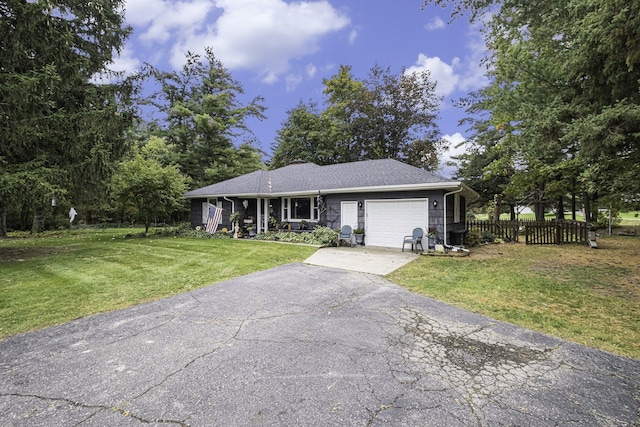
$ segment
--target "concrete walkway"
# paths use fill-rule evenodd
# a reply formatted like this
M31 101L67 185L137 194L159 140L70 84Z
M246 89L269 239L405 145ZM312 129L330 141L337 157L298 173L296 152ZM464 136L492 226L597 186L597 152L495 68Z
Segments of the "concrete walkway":
M303 262L307 264L380 275L386 275L416 259L419 255L409 251L403 252L399 249L370 247L329 247L321 248L307 259Z
M409 292L376 275L298 264L289 264L170 298L0 340L0 419L3 426L499 426L623 426L639 424L640 390L640 363L475 315Z

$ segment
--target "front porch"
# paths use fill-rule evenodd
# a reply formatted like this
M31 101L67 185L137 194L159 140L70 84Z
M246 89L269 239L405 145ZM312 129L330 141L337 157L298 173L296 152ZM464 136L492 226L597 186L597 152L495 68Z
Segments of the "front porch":
M318 196L307 195L309 196L282 197L278 198L264 197L215 197L204 199L194 200L192 207L192 213L196 207L198 217L195 222L204 224L207 219L209 203L223 209L223 214L219 229L224 228L232 230L233 226L230 216L234 213L239 213L240 217L239 225L244 235L250 232L260 233L269 230L273 231L277 230L299 232L309 232L320 223L320 216L321 212L318 206Z

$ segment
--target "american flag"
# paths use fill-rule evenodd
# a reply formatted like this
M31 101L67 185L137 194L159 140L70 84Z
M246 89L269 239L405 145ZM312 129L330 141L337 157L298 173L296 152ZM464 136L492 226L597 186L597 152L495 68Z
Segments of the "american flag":
M205 229L208 233L212 234L215 233L221 221L222 214L223 208L218 208L212 204L209 204L209 211Z

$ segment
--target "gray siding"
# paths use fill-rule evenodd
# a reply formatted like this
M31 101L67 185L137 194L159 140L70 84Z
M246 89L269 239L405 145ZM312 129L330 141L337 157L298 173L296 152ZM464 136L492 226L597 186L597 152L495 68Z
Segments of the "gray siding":
M204 225L202 221L202 204L208 200L204 198L200 198L198 199L191 199L191 214L190 212L191 225L193 228ZM232 203L222 199L218 199L218 206L223 208L223 213L221 223L217 230L221 230L223 228L231 229L231 223L229 218L231 213ZM242 208L241 202L236 200L236 210L239 206Z
M435 227L442 239L444 235L444 191L439 189L434 191L414 191L369 193L335 194L324 195L326 203L326 210L320 214L320 223L334 229L341 229L341 201L355 201L363 204L358 210L358 228L364 228L365 218L364 206L366 200L393 199L429 198L429 227ZM460 210L461 222L454 224L454 195L449 195L447 199L447 231L449 235L451 230L464 229L464 224L466 209L466 202L464 197L460 197ZM193 227L202 225L201 205L207 199L191 199L191 223ZM232 211L232 202L219 198L219 204L224 210L220 229L224 227L231 229L229 217ZM240 211L246 216L251 215L256 217L255 199L250 201L249 209L245 213L242 204L243 199L229 198L234 201L236 211ZM274 199L271 201L274 206L277 219L280 220L280 199ZM437 202L437 206L433 206L434 201ZM447 236L448 241L451 236Z
M207 201L204 198L202 199L191 199L191 208L190 215L191 225L194 229L197 226L202 226L202 203Z

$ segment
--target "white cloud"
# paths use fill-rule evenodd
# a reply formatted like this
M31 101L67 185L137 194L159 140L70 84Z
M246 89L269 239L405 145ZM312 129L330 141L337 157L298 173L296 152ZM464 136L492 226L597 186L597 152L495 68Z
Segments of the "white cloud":
M305 68L306 74L308 79L312 79L317 73L317 67L313 64L309 63Z
M288 92L295 90L298 85L303 81L303 79L302 75L298 74L289 74L285 79L286 87L285 85L285 90Z
M151 42L165 42L183 31L191 31L202 27L208 15L215 7L214 3L208 0L179 1L175 2L151 0L129 0L126 7L126 18L128 23L144 30L139 36L142 41Z
M486 54L486 46L479 25L475 25L468 31L466 46L467 52L462 58L454 57L449 64L438 56L430 57L422 53L419 54L415 64L407 69L406 73L419 72L426 70L430 71L432 80L436 82L436 94L445 98L458 91L467 93L479 89L488 83L486 76L487 70L482 61Z
M215 23L202 29L196 25L192 28L184 27L174 34L177 42L173 45L171 63L176 69L184 63L184 54L187 50L197 53L202 53L205 46L211 46L217 57L228 69L248 69L257 72L263 82L272 83L288 71L291 61L314 53L320 50L320 39L327 34L341 30L349 24L350 19L335 9L326 1L307 1L288 3L282 0L218 0L215 5L223 10ZM171 28L168 23L159 28Z
M129 48L125 47L120 55L120 56L114 58L112 62L107 65L107 69L112 72L121 73L125 76L130 76L139 71L142 62L134 56L134 52ZM109 83L117 79L112 75L96 73L91 79L92 83L101 84Z
M358 31L354 29L354 30L351 31L349 35L349 44L351 44L355 43L356 40L358 35Z
M119 57L114 58L113 62L108 68L113 71L120 72L124 72L125 75L130 75L135 73L140 68L141 62L138 58L135 57L132 49L128 47L125 47Z
M489 83L486 76L487 69L482 62L487 52L486 46L483 35L480 33L480 24L475 24L470 29L467 35L467 46L469 53L465 56L464 63L464 68L461 73L460 89L468 91L475 90Z
M459 62L458 58L454 58L451 65L443 61L438 57L429 57L421 53L420 53L416 62L414 65L406 69L405 73L418 73L427 70L430 72L431 80L436 82L436 87L435 91L437 95L444 97L449 96L457 87L460 80L460 77L455 73L454 68Z
M466 148L465 144L461 144L466 142L466 138L458 132L457 132L452 135L447 134L442 137L447 143L447 154L449 158L457 156L466 152Z
M425 26L426 29L431 31L444 28L446 27L446 24L440 17L436 16L429 22Z
M458 168L459 162L452 158L466 153L466 144L465 146L466 139L463 135L457 132L452 135L446 134L442 138L445 142L445 146L442 155L439 171L442 175L451 177L455 175Z

